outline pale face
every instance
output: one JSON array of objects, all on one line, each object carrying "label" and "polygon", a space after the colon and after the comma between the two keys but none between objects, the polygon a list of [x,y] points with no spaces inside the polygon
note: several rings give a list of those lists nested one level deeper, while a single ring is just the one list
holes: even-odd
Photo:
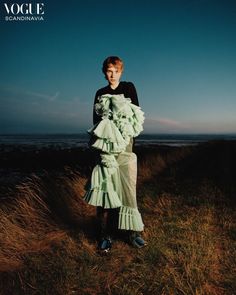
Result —
[{"label": "pale face", "polygon": [[110,86],[112,87],[116,87],[119,83],[122,73],[123,72],[118,69],[113,65],[109,65],[108,69],[107,67],[106,75],[105,75],[107,80],[108,80]]}]

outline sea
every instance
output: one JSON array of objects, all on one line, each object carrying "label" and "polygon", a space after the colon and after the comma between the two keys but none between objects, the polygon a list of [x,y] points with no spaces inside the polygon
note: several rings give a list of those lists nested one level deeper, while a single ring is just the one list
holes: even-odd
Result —
[{"label": "sea", "polygon": [[[23,150],[31,150],[47,148],[51,148],[60,150],[63,149],[70,149],[80,147],[88,148],[89,135],[85,133],[79,133],[77,134],[0,134],[0,150],[3,151],[14,150],[18,149]],[[144,146],[151,145],[163,145],[175,147],[177,146],[196,145],[203,142],[221,140],[236,140],[236,134],[140,134],[136,139],[135,144]]]}]

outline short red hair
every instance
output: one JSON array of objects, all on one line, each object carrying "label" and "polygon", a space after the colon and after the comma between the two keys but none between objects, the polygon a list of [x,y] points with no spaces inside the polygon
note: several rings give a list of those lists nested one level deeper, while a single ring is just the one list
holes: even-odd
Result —
[{"label": "short red hair", "polygon": [[110,56],[108,57],[104,60],[102,70],[105,75],[106,73],[106,72],[109,66],[112,65],[118,69],[122,72],[123,70],[123,61],[117,56]]}]

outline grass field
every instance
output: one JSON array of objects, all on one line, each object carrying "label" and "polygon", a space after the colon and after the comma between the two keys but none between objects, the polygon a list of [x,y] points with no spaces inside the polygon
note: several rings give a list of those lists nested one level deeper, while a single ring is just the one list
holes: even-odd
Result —
[{"label": "grass field", "polygon": [[0,215],[0,295],[28,294],[32,295],[109,294],[119,295],[178,294],[194,295],[221,294],[236,294],[236,215],[235,211],[236,195],[236,142],[210,142],[197,146],[172,148],[144,147],[136,147],[138,158],[138,182],[137,191],[139,208],[145,224],[144,238],[148,241],[148,246],[137,250],[121,240],[115,241],[110,255],[105,257],[98,255],[96,248],[95,232],[96,228],[95,208],[84,203],[81,198],[84,193],[84,187],[93,166],[86,170],[65,166],[63,174],[56,176],[48,172],[41,176],[32,174],[16,187],[10,189],[1,196]]}]

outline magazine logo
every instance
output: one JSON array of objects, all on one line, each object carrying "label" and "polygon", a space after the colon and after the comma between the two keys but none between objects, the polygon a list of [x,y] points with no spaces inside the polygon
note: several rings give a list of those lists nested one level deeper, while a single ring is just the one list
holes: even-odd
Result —
[{"label": "magazine logo", "polygon": [[3,3],[5,10],[6,13],[5,18],[6,21],[40,21],[44,20],[44,3],[20,3],[22,4],[14,3],[11,4],[7,3]]}]

